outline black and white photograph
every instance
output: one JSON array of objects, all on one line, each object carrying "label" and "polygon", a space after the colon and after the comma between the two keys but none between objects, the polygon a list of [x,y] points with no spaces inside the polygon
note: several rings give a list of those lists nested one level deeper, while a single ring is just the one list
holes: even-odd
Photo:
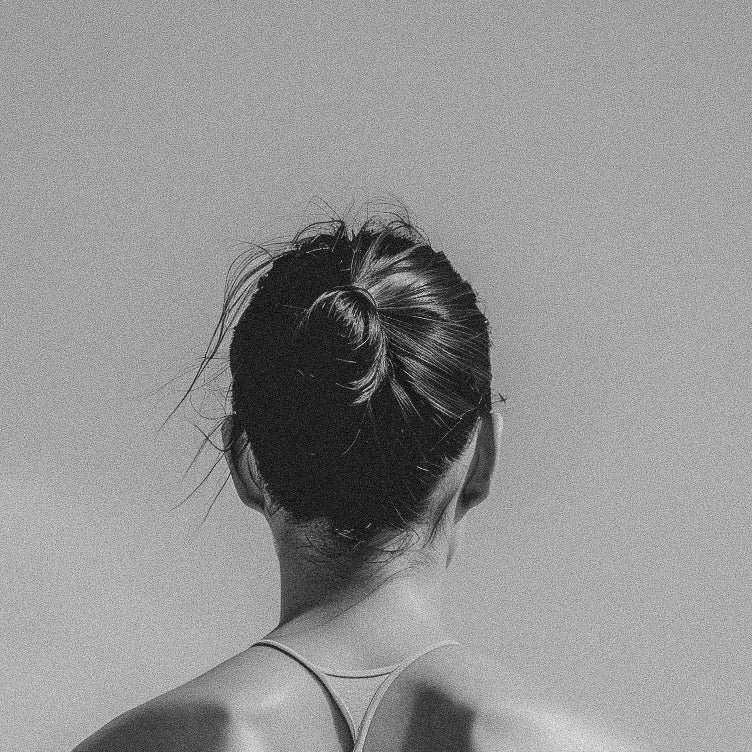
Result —
[{"label": "black and white photograph", "polygon": [[122,2],[7,0],[0,5],[1,102],[0,297],[2,350],[0,472],[0,751],[19,752],[746,752],[752,749],[752,9],[749,3],[651,0],[403,2]]}]

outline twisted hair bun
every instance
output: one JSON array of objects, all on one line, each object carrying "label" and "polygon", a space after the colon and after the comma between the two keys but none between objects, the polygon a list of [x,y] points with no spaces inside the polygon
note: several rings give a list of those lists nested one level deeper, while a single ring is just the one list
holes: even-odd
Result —
[{"label": "twisted hair bun", "polygon": [[377,302],[368,291],[356,285],[345,285],[321,294],[306,311],[297,327],[293,346],[299,354],[301,372],[313,378],[323,378],[352,392],[351,404],[356,405],[368,402],[379,388],[388,373],[387,340],[380,321]]}]

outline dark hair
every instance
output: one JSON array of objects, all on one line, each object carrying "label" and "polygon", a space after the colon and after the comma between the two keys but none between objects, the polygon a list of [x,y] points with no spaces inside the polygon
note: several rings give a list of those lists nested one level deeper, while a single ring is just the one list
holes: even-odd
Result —
[{"label": "dark hair", "polygon": [[230,345],[231,395],[235,439],[249,442],[262,482],[271,497],[298,521],[325,520],[333,540],[349,549],[371,541],[379,532],[407,532],[430,516],[429,496],[448,467],[461,454],[479,417],[491,409],[490,329],[472,288],[405,215],[373,216],[356,229],[340,218],[310,225],[289,241],[240,258],[229,275],[221,319],[199,372],[215,354],[233,319],[239,315]]}]

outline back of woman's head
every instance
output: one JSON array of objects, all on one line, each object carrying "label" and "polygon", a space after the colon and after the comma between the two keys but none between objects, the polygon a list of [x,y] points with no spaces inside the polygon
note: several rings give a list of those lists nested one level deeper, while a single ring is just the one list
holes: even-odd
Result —
[{"label": "back of woman's head", "polygon": [[234,438],[249,444],[268,496],[296,521],[325,521],[330,541],[346,549],[366,544],[382,532],[399,534],[431,520],[429,499],[439,480],[462,452],[479,417],[491,409],[488,321],[479,309],[474,291],[406,218],[389,215],[353,228],[341,219],[312,225],[276,249],[243,259],[240,273],[228,290],[223,316],[242,311],[233,333],[230,349]]}]

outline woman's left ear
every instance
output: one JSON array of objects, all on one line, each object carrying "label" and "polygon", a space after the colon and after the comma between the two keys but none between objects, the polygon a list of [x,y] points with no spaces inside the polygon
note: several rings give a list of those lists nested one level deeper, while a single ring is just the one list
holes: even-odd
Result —
[{"label": "woman's left ear", "polygon": [[492,412],[481,419],[475,443],[475,448],[469,471],[460,497],[465,510],[472,508],[486,499],[490,492],[493,475],[498,462],[500,439],[503,428],[503,419],[500,413]]},{"label": "woman's left ear", "polygon": [[248,440],[240,426],[235,427],[234,422],[238,419],[234,414],[225,418],[222,424],[223,447],[225,456],[236,491],[243,504],[262,513],[266,504],[263,492],[254,478],[253,473],[258,473]]}]

